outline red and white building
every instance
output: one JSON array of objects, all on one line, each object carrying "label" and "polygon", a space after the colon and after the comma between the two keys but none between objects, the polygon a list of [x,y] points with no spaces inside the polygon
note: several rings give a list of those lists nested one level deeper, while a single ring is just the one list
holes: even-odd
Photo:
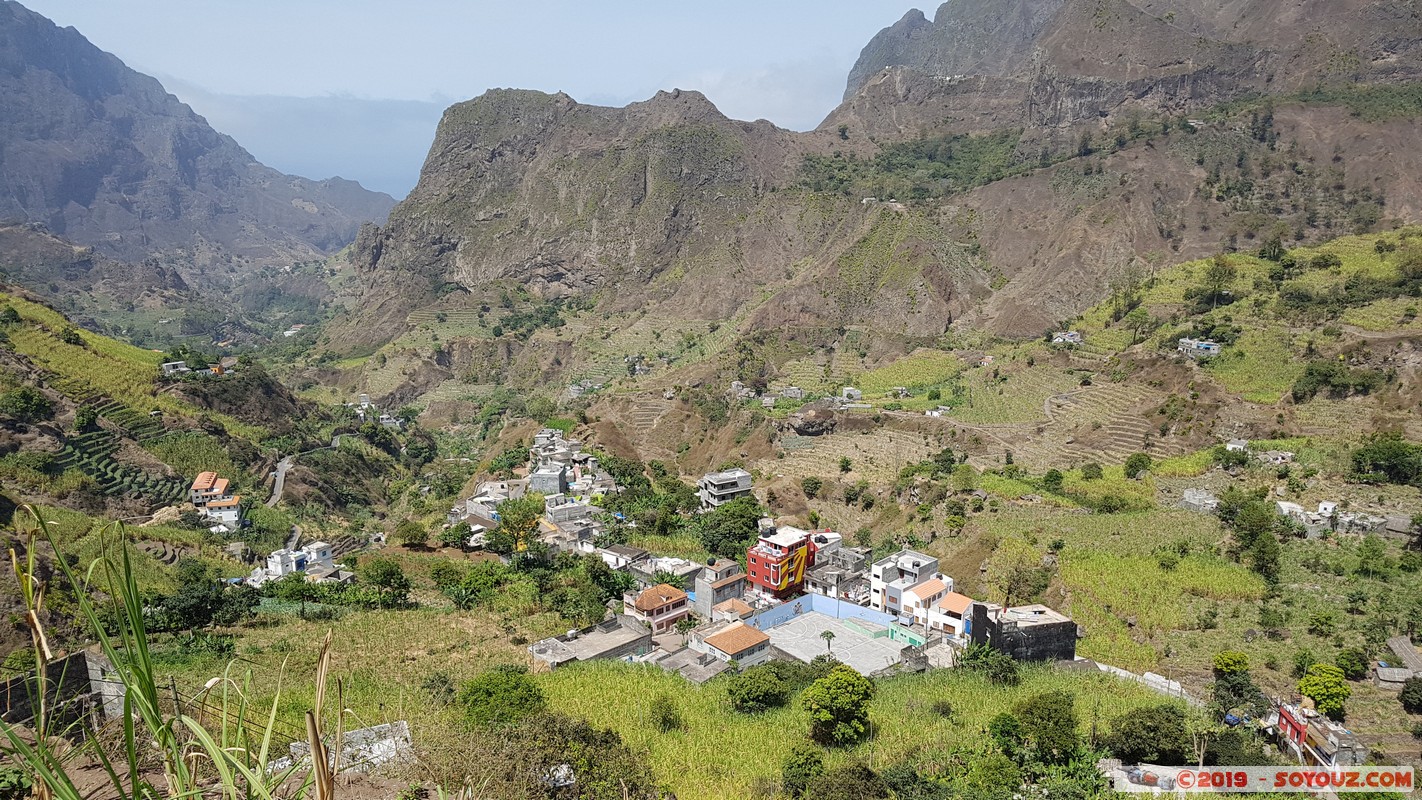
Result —
[{"label": "red and white building", "polygon": [[816,555],[820,550],[840,546],[840,534],[828,531],[814,533],[791,526],[775,527],[769,519],[761,520],[759,540],[747,550],[747,579],[753,591],[770,598],[781,599],[803,592],[807,571],[816,564]]}]

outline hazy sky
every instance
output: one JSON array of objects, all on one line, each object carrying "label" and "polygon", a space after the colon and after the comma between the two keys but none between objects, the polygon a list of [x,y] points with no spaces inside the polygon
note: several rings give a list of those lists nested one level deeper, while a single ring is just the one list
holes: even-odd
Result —
[{"label": "hazy sky", "polygon": [[159,78],[172,92],[271,167],[317,179],[337,174],[401,197],[414,183],[442,108],[496,86],[565,91],[581,102],[616,105],[649,98],[657,89],[699,89],[732,118],[769,120],[797,131],[812,128],[839,102],[849,69],[870,37],[905,14],[912,0],[723,0],[699,3],[610,0],[498,2],[436,0],[20,0],[62,26],[74,26],[94,44],[119,56],[131,67]]}]

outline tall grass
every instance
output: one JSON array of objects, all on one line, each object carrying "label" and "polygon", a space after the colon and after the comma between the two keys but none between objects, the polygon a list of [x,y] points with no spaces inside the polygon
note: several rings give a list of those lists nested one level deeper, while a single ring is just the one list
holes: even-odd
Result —
[{"label": "tall grass", "polygon": [[[596,726],[614,728],[631,747],[646,750],[657,775],[680,797],[725,799],[751,797],[756,779],[777,774],[793,745],[806,740],[810,720],[795,699],[782,708],[755,715],[733,712],[727,699],[727,681],[718,679],[699,687],[655,667],[614,662],[589,662],[560,669],[538,677],[553,710],[584,717]],[[1140,686],[1104,675],[1057,672],[1048,667],[1025,667],[1023,684],[1014,688],[991,685],[976,674],[960,670],[944,670],[880,680],[871,711],[873,736],[855,747],[829,753],[830,766],[860,759],[878,769],[919,755],[924,751],[940,751],[976,738],[994,716],[1011,708],[1014,702],[1042,691],[1059,689],[1074,692],[1083,733],[1089,733],[1093,712],[1101,721],[1142,705],[1161,702],[1159,696]],[[663,734],[650,720],[651,703],[660,695],[671,697],[687,724],[684,729]],[[951,701],[954,716],[948,720],[932,708],[937,700]]]},{"label": "tall grass", "polygon": [[[8,755],[30,773],[35,797],[74,800],[94,795],[89,789],[81,791],[71,776],[70,766],[82,755],[98,764],[106,778],[103,795],[121,798],[274,798],[293,789],[299,795],[314,784],[318,798],[330,798],[332,785],[325,760],[320,718],[308,713],[308,731],[317,761],[300,777],[301,762],[278,770],[271,759],[280,690],[264,718],[248,703],[252,682],[233,679],[231,666],[220,679],[214,678],[196,699],[216,693],[221,702],[197,705],[215,710],[218,720],[206,722],[186,712],[175,693],[169,703],[149,645],[142,598],[120,522],[108,527],[114,547],[95,560],[81,577],[60,554],[52,562],[73,589],[78,615],[113,668],[114,678],[123,690],[116,752],[101,744],[98,732],[85,730],[82,744],[76,750],[55,743],[51,708],[45,700],[51,691],[44,667],[54,656],[43,625],[47,567],[38,561],[41,542],[61,552],[48,520],[33,507],[25,507],[17,518],[17,528],[27,516],[24,559],[12,548],[10,561],[20,587],[36,665],[35,694],[41,699],[30,735],[17,724],[0,723]],[[317,686],[323,688],[329,655],[317,669]],[[92,596],[96,594],[108,599],[100,605]],[[319,689],[316,710],[322,710]]]}]

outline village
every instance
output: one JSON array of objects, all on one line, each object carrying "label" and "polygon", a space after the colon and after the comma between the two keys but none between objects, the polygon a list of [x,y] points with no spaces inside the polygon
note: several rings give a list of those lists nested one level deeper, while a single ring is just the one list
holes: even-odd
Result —
[{"label": "village", "polygon": [[[1068,616],[1044,604],[998,604],[963,594],[933,556],[908,548],[875,558],[869,548],[852,546],[841,533],[828,529],[806,529],[769,518],[760,519],[755,539],[740,559],[712,558],[700,563],[603,540],[606,525],[615,520],[598,503],[623,489],[580,442],[555,429],[542,429],[533,437],[527,462],[512,478],[481,481],[472,495],[448,510],[445,525],[470,553],[484,552],[501,523],[500,506],[508,501],[541,496],[535,540],[547,553],[593,557],[630,578],[631,589],[597,623],[528,644],[529,659],[540,669],[556,670],[575,663],[605,660],[652,665],[697,685],[773,660],[809,663],[828,657],[870,678],[954,668],[968,647],[986,646],[1020,662],[1052,663],[1063,669],[1098,671],[1138,683],[1166,697],[1202,706],[1179,682],[1149,671],[1139,674],[1077,656],[1080,627]],[[1278,698],[1266,716],[1233,723],[1255,725],[1300,763],[1339,767],[1364,763],[1369,750],[1347,727],[1296,703]],[[299,572],[311,583],[350,583],[356,576],[325,541],[299,545],[294,539],[256,566],[245,582],[255,587]],[[1322,530],[1379,531],[1403,522],[1323,503],[1316,513],[1281,500],[1277,513],[1317,535]],[[194,480],[190,500],[220,530],[241,530],[241,500],[216,473],[204,473]],[[752,474],[743,468],[707,473],[696,482],[696,497],[703,513],[757,493]],[[1374,683],[1395,692],[1422,669],[1422,655],[1402,636],[1389,643],[1397,660],[1373,664]],[[1211,512],[1219,500],[1204,490],[1188,490],[1180,505],[1194,511]],[[1229,441],[1226,448],[1269,463],[1286,462],[1293,454],[1250,451],[1247,441]]]}]

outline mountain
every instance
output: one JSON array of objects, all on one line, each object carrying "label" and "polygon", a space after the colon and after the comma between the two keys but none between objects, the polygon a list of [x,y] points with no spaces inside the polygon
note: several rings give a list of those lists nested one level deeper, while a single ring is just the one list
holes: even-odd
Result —
[{"label": "mountain", "polygon": [[363,229],[350,256],[355,275],[329,339],[333,351],[385,353],[359,382],[408,401],[434,384],[470,378],[539,384],[606,380],[644,360],[668,367],[696,360],[749,379],[796,347],[896,353],[972,331],[1031,337],[1088,309],[1119,284],[1172,263],[1280,240],[1305,243],[1422,219],[1422,183],[1414,121],[1422,112],[1417,22],[1411,3],[1262,1],[1159,4],[1118,0],[954,0],[931,21],[914,11],[870,42],[850,78],[848,98],[817,130],[801,134],[727,118],[699,93],[673,90],[621,109],[585,106],[564,95],[498,89],[447,110],[416,188],[382,226]]},{"label": "mountain", "polygon": [[42,224],[52,233],[113,259],[136,262],[158,254],[180,269],[188,281],[199,286],[233,261],[290,261],[322,256],[351,242],[361,222],[383,220],[394,199],[339,178],[318,181],[282,174],[265,166],[162,88],[158,81],[128,68],[117,57],[99,50],[72,28],[62,28],[10,0],[0,2],[0,153],[0,221]]},{"label": "mountain", "polygon": [[[845,124],[875,136],[917,134],[915,126],[967,131],[1017,126],[1050,130],[1100,124],[1121,113],[1178,112],[1257,93],[1282,94],[1319,85],[1412,82],[1422,75],[1422,23],[1417,4],[1367,0],[1272,0],[1163,2],[1156,0],[953,0],[940,6],[932,23],[917,9],[871,39],[848,77],[844,105],[826,120],[827,127]],[[880,113],[885,106],[902,106],[886,117]]]}]

